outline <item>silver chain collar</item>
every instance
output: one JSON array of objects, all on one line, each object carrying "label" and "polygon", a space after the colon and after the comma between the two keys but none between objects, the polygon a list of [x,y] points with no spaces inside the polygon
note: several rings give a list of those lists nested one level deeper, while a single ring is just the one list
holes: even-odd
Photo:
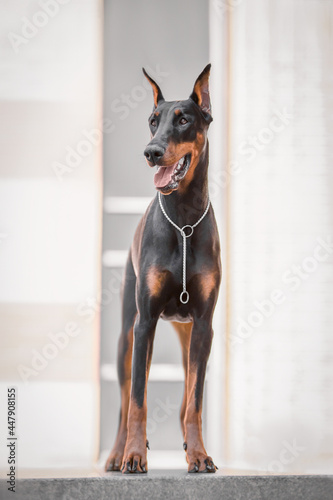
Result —
[{"label": "silver chain collar", "polygon": [[[203,214],[200,218],[195,224],[191,225],[185,225],[181,228],[173,222],[167,214],[163,206],[162,201],[161,194],[162,193],[158,192],[158,198],[160,207],[162,212],[171,225],[177,229],[180,233],[183,239],[183,290],[180,295],[180,299],[181,303],[186,304],[189,302],[189,294],[186,289],[186,239],[192,236],[195,228],[204,218],[207,214],[210,206],[210,201],[208,198],[208,203],[206,208]],[[186,234],[186,229],[189,229],[188,234]]]}]

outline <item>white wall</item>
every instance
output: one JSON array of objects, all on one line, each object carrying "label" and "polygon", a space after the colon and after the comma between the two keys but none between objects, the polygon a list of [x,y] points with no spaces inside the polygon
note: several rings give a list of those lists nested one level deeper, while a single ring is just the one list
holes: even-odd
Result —
[{"label": "white wall", "polygon": [[212,1],[212,13],[220,19],[220,26],[228,18],[230,60],[227,77],[229,81],[229,156],[224,168],[228,173],[228,185],[224,192],[229,198],[226,222],[230,238],[225,257],[225,277],[230,283],[226,297],[227,392],[229,400],[225,410],[227,459],[230,465],[277,471],[328,472],[332,466],[333,435],[332,430],[333,405],[332,338],[332,309],[333,247],[322,242],[332,241],[332,126],[332,37],[333,1],[284,1],[249,0],[233,2],[226,12],[219,10],[223,2]]},{"label": "white wall", "polygon": [[101,217],[101,134],[102,68],[102,2],[95,0],[13,1],[9,3],[2,0],[0,56],[2,61],[0,73],[0,148],[1,152],[0,175],[0,302],[1,318],[0,343],[0,427],[1,431],[0,466],[4,467],[7,461],[4,443],[6,427],[6,395],[8,386],[16,386],[18,403],[17,424],[19,467],[49,467],[86,464],[97,458],[99,431],[99,382],[98,378],[99,314],[89,324],[77,307],[88,298],[97,296],[100,285]]}]

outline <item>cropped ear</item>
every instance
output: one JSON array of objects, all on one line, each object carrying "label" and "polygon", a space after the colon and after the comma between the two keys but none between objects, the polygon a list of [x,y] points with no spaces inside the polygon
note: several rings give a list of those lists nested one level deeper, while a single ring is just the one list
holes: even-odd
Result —
[{"label": "cropped ear", "polygon": [[164,101],[164,97],[163,96],[160,88],[154,80],[149,76],[144,68],[142,68],[144,74],[147,79],[151,85],[153,89],[154,104],[155,108],[156,108],[159,102]]},{"label": "cropped ear", "polygon": [[201,73],[198,77],[195,83],[192,93],[190,97],[201,109],[203,113],[206,120],[209,124],[212,121],[211,108],[209,89],[209,79],[211,64],[208,64]]}]

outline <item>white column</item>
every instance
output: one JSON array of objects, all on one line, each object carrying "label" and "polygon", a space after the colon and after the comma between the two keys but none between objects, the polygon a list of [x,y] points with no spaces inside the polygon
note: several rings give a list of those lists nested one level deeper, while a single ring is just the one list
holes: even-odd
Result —
[{"label": "white column", "polygon": [[[17,447],[18,467],[36,467],[77,466],[91,463],[98,455],[99,425],[99,311],[87,316],[86,300],[98,298],[100,286],[102,171],[101,156],[102,134],[101,124],[102,80],[102,1],[96,0],[14,1],[9,3],[2,1],[1,38],[0,56],[2,61],[0,84],[1,129],[0,200],[0,308],[1,312],[0,353],[0,415],[1,441],[5,439],[7,386],[17,387]],[[3,467],[7,461],[5,446],[0,446],[0,459]]]}]

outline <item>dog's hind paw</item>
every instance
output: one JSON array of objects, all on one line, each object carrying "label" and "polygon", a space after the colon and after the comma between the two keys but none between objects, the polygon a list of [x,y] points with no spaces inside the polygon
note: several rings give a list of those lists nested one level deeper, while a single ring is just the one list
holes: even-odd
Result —
[{"label": "dog's hind paw", "polygon": [[106,462],[105,466],[105,470],[106,472],[115,471],[120,471],[120,469],[122,462],[123,457],[122,453],[112,451],[109,456]]}]

